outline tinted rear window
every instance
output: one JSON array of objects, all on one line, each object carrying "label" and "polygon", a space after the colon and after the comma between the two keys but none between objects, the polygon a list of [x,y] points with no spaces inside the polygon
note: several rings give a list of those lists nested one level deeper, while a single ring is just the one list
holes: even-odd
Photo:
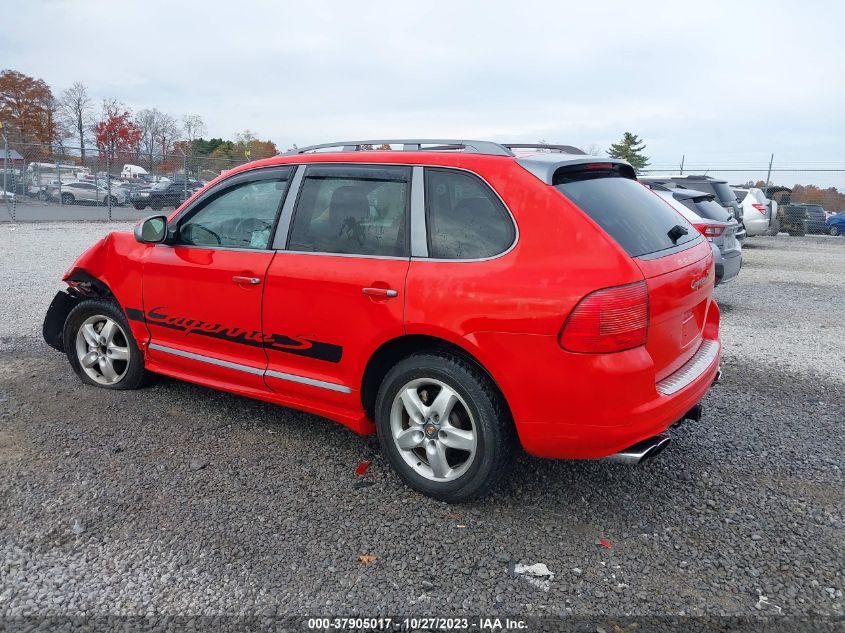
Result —
[{"label": "tinted rear window", "polygon": [[[636,257],[667,249],[693,240],[700,235],[678,212],[638,182],[624,177],[605,177],[571,181],[556,185],[557,189],[602,227],[630,256]],[[686,235],[681,235],[674,243],[668,234],[676,225],[688,231]]]},{"label": "tinted rear window", "polygon": [[733,190],[733,192],[739,202],[742,202],[748,194],[750,192],[738,190]]}]

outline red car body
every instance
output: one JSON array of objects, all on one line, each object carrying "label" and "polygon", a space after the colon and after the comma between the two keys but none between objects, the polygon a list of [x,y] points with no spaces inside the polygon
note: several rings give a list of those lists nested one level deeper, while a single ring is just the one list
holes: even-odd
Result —
[{"label": "red car body", "polygon": [[[412,257],[384,258],[337,256],[269,249],[253,252],[141,243],[129,232],[114,232],[94,245],[75,262],[63,279],[73,287],[83,283],[107,289],[125,311],[147,369],[164,375],[306,411],[338,421],[361,434],[373,433],[373,381],[380,363],[402,351],[440,343],[460,350],[488,372],[509,407],[521,445],[531,455],[554,458],[600,458],[659,434],[678,421],[700,401],[717,377],[719,361],[719,310],[712,296],[714,279],[712,247],[700,236],[662,256],[632,257],[604,228],[550,183],[542,181],[512,157],[454,152],[412,151],[359,151],[288,155],[251,163],[226,173],[193,196],[169,217],[172,223],[205,192],[241,173],[276,166],[320,163],[425,165],[466,170],[481,177],[502,200],[514,219],[518,236],[508,252],[480,261],[446,261]],[[609,353],[569,351],[562,342],[566,325],[581,302],[597,291],[629,286],[646,297],[647,329],[641,344]],[[396,297],[362,295],[362,287],[396,290]],[[233,277],[256,278],[262,283],[232,283]],[[681,380],[682,387],[673,391],[660,386]],[[210,364],[196,357],[210,357],[222,362]]]}]

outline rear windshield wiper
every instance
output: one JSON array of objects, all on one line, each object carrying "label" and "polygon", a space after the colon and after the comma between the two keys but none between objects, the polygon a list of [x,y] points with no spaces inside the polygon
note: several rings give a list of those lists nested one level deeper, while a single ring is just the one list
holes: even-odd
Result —
[{"label": "rear windshield wiper", "polygon": [[673,244],[677,244],[677,241],[683,236],[688,234],[688,230],[684,227],[680,225],[674,225],[667,233],[668,237],[669,237]]}]

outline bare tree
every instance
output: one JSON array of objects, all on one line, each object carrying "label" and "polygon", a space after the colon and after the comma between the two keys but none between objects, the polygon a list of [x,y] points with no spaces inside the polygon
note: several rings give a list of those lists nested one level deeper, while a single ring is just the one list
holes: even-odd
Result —
[{"label": "bare tree", "polygon": [[183,128],[175,118],[168,114],[162,112],[159,124],[159,143],[166,162],[167,156],[172,150],[171,146],[182,134]]},{"label": "bare tree", "polygon": [[152,109],[143,109],[136,114],[134,121],[140,132],[139,154],[143,154],[147,157],[148,169],[152,170],[154,166],[154,156],[157,142],[158,142],[161,120],[163,113],[154,108]]},{"label": "bare tree", "polygon": [[192,144],[194,140],[203,136],[206,130],[206,127],[203,120],[200,115],[185,115],[182,120],[183,127],[187,141]]},{"label": "bare tree", "polygon": [[604,156],[604,149],[598,144],[594,143],[584,147],[583,150],[586,154],[593,156]]},{"label": "bare tree", "polygon": [[76,82],[63,92],[58,102],[59,123],[66,131],[68,135],[72,134],[79,142],[82,163],[85,164],[86,148],[86,136],[94,123],[94,115],[93,104],[87,93],[87,87],[82,82]]}]

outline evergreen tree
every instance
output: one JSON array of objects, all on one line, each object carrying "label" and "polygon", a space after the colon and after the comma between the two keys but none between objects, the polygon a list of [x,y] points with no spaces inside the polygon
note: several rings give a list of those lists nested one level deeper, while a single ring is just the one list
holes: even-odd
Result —
[{"label": "evergreen tree", "polygon": [[649,164],[648,157],[641,153],[645,148],[645,143],[636,135],[629,132],[625,132],[622,139],[619,143],[613,143],[607,153],[611,157],[625,160],[631,164],[637,172],[643,169]]}]

